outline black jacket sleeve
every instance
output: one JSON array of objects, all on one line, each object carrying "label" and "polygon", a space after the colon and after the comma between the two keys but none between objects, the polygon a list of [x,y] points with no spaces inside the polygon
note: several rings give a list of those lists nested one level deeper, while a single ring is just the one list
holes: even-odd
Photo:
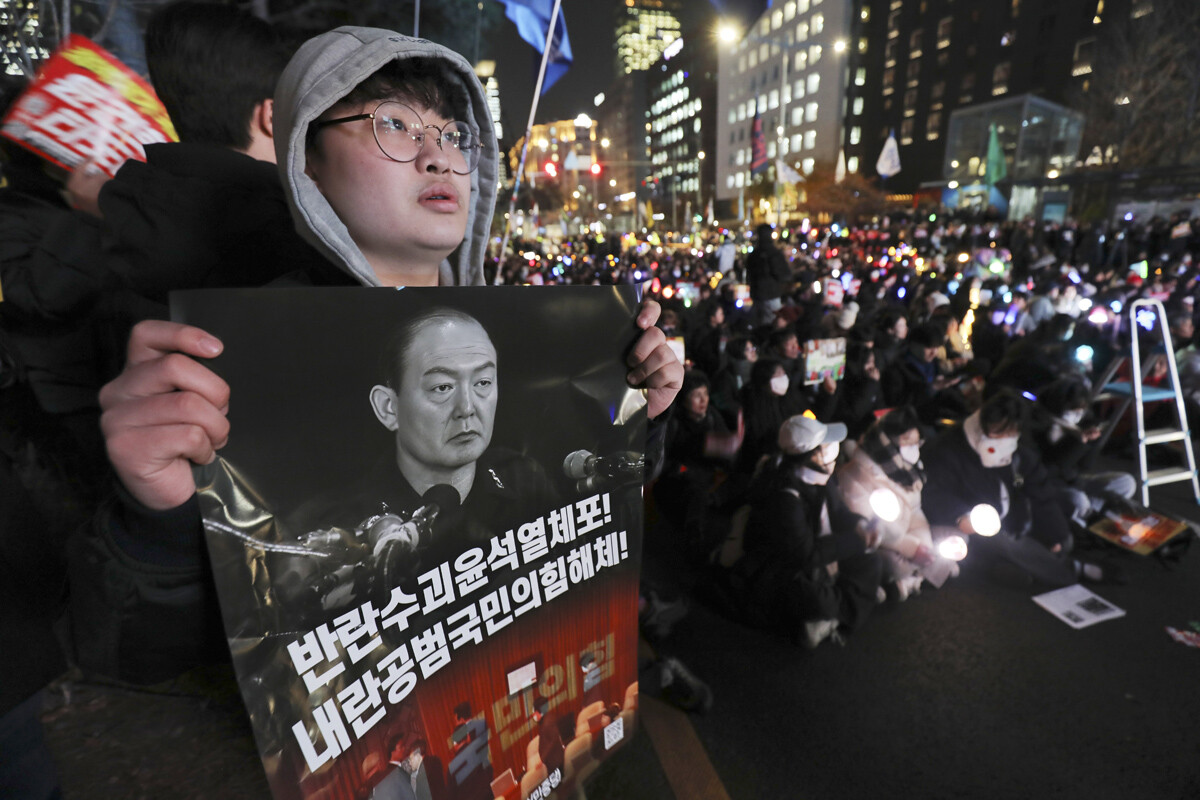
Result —
[{"label": "black jacket sleeve", "polygon": [[226,660],[228,655],[196,498],[175,509],[159,512],[149,510],[122,490],[99,510],[89,530],[82,531],[70,543],[68,554],[71,643],[77,663],[85,669],[134,683],[147,684],[167,680],[195,666]]}]

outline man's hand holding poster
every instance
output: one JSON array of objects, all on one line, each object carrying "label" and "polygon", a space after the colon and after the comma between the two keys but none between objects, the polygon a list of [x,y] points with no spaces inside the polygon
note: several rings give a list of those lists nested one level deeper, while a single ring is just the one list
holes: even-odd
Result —
[{"label": "man's hand holding poster", "polygon": [[635,339],[633,289],[492,287],[482,289],[196,291],[173,296],[173,317],[218,335],[226,347],[212,367],[231,385],[231,443],[197,477],[210,554],[235,667],[275,798],[515,798],[565,796],[632,730],[636,700],[636,611],[645,425],[642,397],[626,385],[623,355]]}]

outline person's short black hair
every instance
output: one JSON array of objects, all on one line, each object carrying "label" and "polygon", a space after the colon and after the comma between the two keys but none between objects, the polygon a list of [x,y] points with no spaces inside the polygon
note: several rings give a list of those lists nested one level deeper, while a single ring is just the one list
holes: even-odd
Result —
[{"label": "person's short black hair", "polygon": [[703,371],[695,369],[687,371],[684,376],[679,394],[679,396],[685,403],[689,394],[696,389],[701,388],[711,389],[710,381]]},{"label": "person's short black hair", "polygon": [[897,322],[902,318],[906,317],[905,311],[897,308],[888,308],[879,313],[877,320],[877,329],[881,332],[887,332],[894,328]]},{"label": "person's short black hair", "polygon": [[907,341],[910,346],[922,348],[931,347],[940,347],[945,342],[946,332],[943,326],[936,323],[927,322],[920,325],[908,334]]},{"label": "person's short black hair", "polygon": [[[431,110],[446,120],[466,121],[472,128],[476,127],[469,114],[470,102],[465,90],[455,81],[448,79],[445,66],[436,59],[418,57],[387,62],[329,108],[350,107],[356,108],[386,101],[394,101]],[[319,128],[315,125],[309,125],[306,134],[306,146],[314,146]],[[421,108],[413,108],[419,113]]]},{"label": "person's short black hair", "polygon": [[144,38],[149,77],[173,124],[181,141],[244,149],[251,144],[250,119],[256,105],[273,97],[275,86],[291,54],[269,23],[231,6],[218,3],[184,0],[158,8],[149,18]]},{"label": "person's short black hair", "polygon": [[1027,403],[1010,389],[1006,387],[996,393],[983,404],[980,413],[980,422],[983,431],[986,435],[989,431],[1004,430],[1011,428],[1023,426],[1027,413]]},{"label": "person's short black hair", "polygon": [[381,354],[379,373],[388,387],[395,391],[399,391],[401,377],[410,346],[425,325],[436,320],[451,320],[483,326],[476,318],[460,310],[446,307],[436,307],[420,313],[406,320],[389,338]]},{"label": "person's short black hair", "polygon": [[912,406],[903,406],[894,408],[877,421],[877,426],[894,442],[902,435],[913,429],[920,430],[921,425],[919,417]]},{"label": "person's short black hair", "polygon": [[777,350],[783,346],[789,339],[799,339],[797,332],[792,327],[786,327],[772,331],[768,339],[769,347],[773,350]]},{"label": "person's short black hair", "polygon": [[746,347],[754,341],[749,336],[737,336],[728,340],[725,351],[726,354],[731,361],[741,361],[746,360]]},{"label": "person's short black hair", "polygon": [[1059,415],[1066,411],[1086,407],[1090,392],[1079,378],[1070,377],[1056,380],[1040,391],[1039,396],[1039,401],[1047,410],[1054,414]]}]

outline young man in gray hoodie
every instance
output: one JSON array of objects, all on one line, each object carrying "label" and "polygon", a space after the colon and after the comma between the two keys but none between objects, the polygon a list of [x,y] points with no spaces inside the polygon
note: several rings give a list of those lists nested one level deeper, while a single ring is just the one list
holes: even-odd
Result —
[{"label": "young man in gray hoodie", "polygon": [[[299,275],[299,282],[386,286],[483,285],[482,267],[496,194],[498,147],[482,87],[466,59],[444,47],[384,30],[344,27],[308,40],[292,59],[277,87],[274,112],[278,164],[298,231],[339,269],[332,278],[328,272]],[[97,516],[95,535],[84,540],[76,559],[76,635],[84,641],[81,663],[134,680],[157,681],[211,657],[224,647],[207,572],[205,549],[191,466],[211,463],[229,435],[230,388],[199,360],[220,354],[223,344],[203,330],[175,323],[148,321],[133,329],[125,371],[101,390],[102,424],[109,456],[124,491]],[[645,389],[651,420],[668,408],[681,386],[683,369],[654,324],[660,308],[648,301],[637,312],[636,324],[643,332],[627,357],[629,384]]]}]

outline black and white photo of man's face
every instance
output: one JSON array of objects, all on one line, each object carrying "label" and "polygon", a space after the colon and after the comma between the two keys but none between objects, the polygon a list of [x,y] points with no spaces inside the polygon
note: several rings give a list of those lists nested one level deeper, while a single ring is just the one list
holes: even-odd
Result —
[{"label": "black and white photo of man's face", "polygon": [[422,325],[401,357],[395,390],[378,384],[371,392],[372,405],[381,423],[395,432],[398,466],[419,492],[421,484],[453,483],[455,475],[472,468],[491,443],[498,394],[496,350],[484,328],[474,320],[438,316]]}]

